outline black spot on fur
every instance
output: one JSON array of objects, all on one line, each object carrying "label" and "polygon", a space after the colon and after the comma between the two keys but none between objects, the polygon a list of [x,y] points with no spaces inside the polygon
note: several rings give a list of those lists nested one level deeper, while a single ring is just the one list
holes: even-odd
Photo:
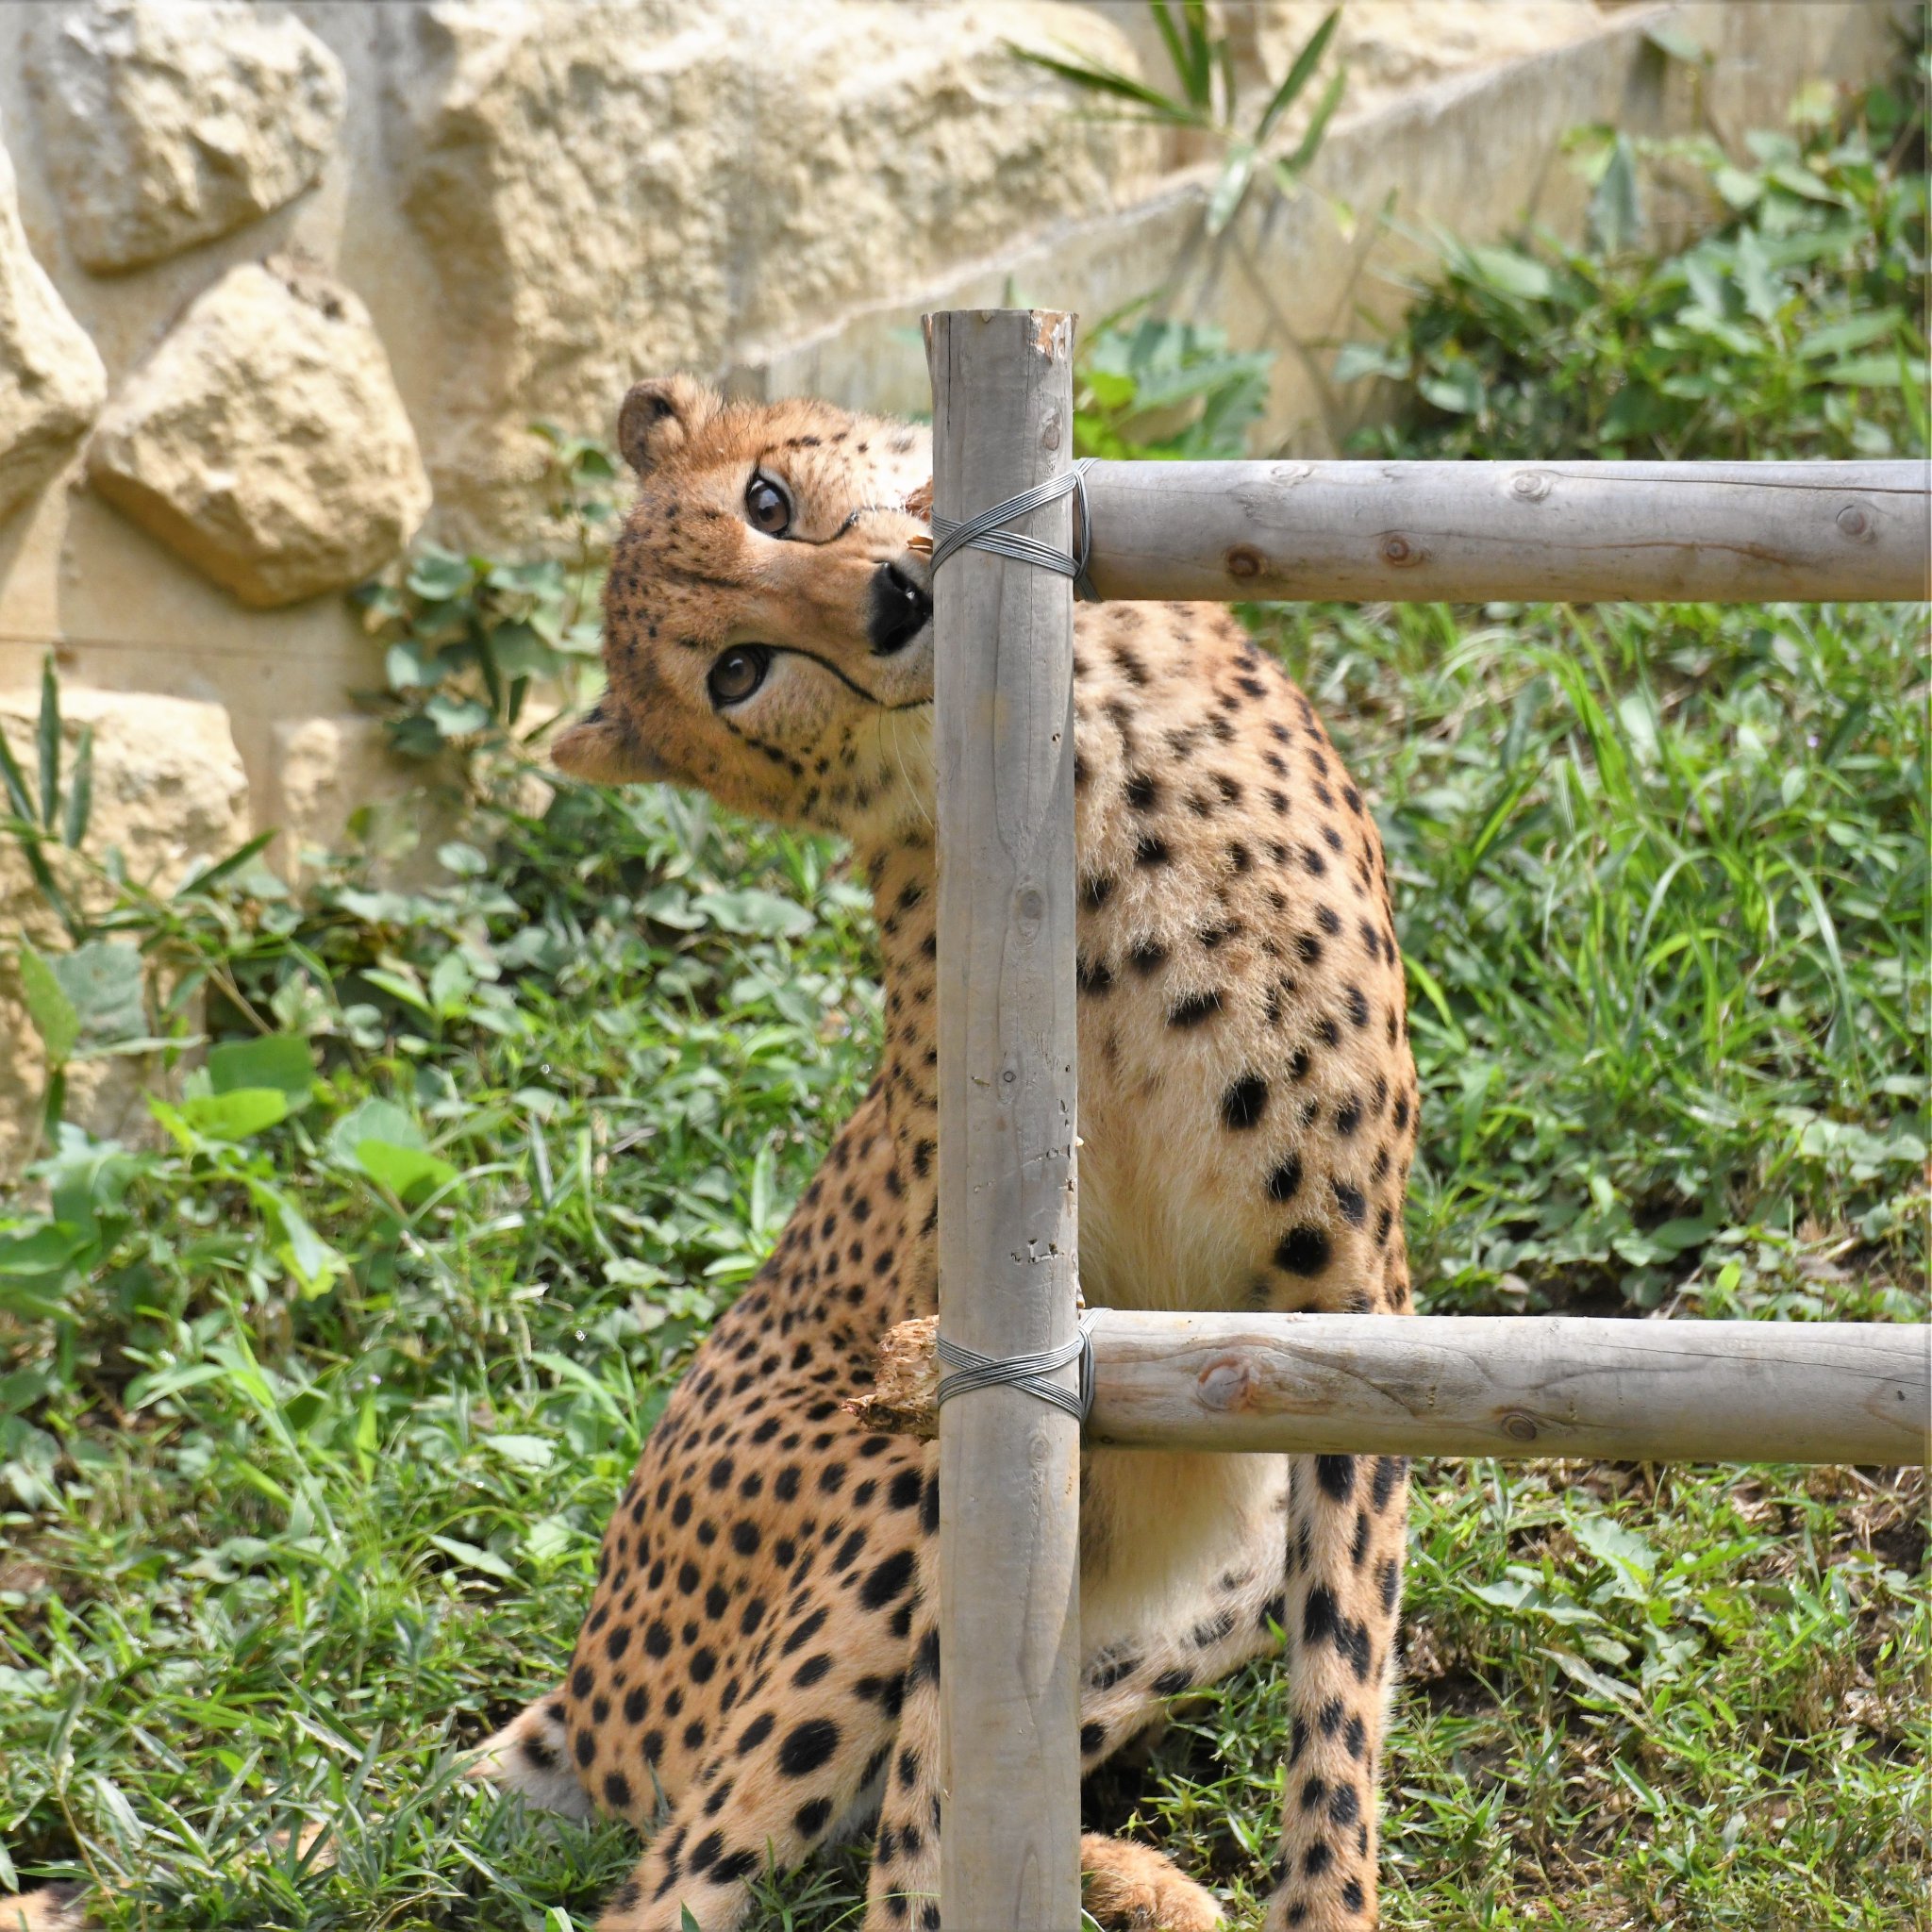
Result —
[{"label": "black spot on fur", "polygon": [[1348,1455],[1317,1455],[1314,1465],[1318,1482],[1324,1492],[1338,1503],[1346,1502],[1353,1491],[1355,1480],[1355,1458]]},{"label": "black spot on fur", "polygon": [[1275,1264],[1287,1272],[1310,1279],[1325,1272],[1330,1260],[1330,1246],[1326,1235],[1317,1228],[1304,1226],[1291,1229],[1275,1251]]},{"label": "black spot on fur", "polygon": [[1248,1130],[1258,1124],[1267,1105],[1268,1090],[1266,1081],[1257,1074],[1249,1074],[1243,1075],[1225,1091],[1222,1098],[1221,1108],[1224,1124],[1232,1130]]}]

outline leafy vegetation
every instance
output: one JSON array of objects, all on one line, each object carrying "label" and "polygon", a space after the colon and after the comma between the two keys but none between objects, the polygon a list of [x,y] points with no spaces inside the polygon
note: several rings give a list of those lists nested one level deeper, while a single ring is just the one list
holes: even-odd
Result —
[{"label": "leafy vegetation", "polygon": [[[1513,246],[1470,244],[1437,235],[1440,274],[1423,286],[1391,341],[1344,345],[1335,367],[1338,379],[1381,375],[1402,387],[1395,420],[1361,435],[1360,452],[1434,458],[1499,458],[1525,454],[1664,458],[1840,458],[1923,454],[1927,440],[1924,317],[1928,193],[1921,74],[1850,96],[1821,85],[1799,97],[1789,128],[1750,132],[1739,158],[1707,136],[1637,142],[1606,126],[1580,130],[1572,145],[1593,186],[1587,239],[1574,244],[1541,229]],[[1690,188],[1721,217],[1686,245],[1661,254],[1643,247],[1645,180]]]},{"label": "leafy vegetation", "polygon": [[1248,429],[1265,411],[1273,351],[1231,352],[1224,330],[1209,325],[1182,322],[1140,312],[1144,304],[1108,319],[1083,341],[1077,356],[1074,376],[1075,455],[1114,458],[1206,459],[1240,458],[1245,454]]},{"label": "leafy vegetation", "polygon": [[[99,1880],[108,1925],[569,1932],[629,1866],[624,1827],[538,1826],[459,1778],[460,1749],[558,1675],[584,1607],[603,1523],[654,1415],[713,1317],[755,1270],[873,1063],[880,1024],[866,898],[832,845],[732,822],[695,798],[511,784],[531,727],[515,685],[576,653],[596,557],[575,535],[541,573],[425,553],[368,608],[394,645],[399,724],[441,695],[483,708],[432,727],[494,776],[428,884],[381,883],[366,851],[342,852],[291,891],[247,847],[160,895],[136,890],[89,840],[87,757],[61,759],[56,692],[34,756],[8,767],[8,832],[43,874],[69,945],[22,956],[33,1016],[57,1069],[42,1155],[0,1222],[0,1890],[42,1873]],[[1248,613],[1321,705],[1376,803],[1395,874],[1425,1114],[1409,1227],[1427,1306],[1874,1319],[1925,1314],[1927,935],[1924,612],[1880,608],[1306,608]],[[1389,1782],[1390,1926],[1909,1927],[1923,1913],[1932,1616],[1921,1482],[1896,1472],[1442,1465],[1417,1473],[1405,1646]],[[1226,1889],[1235,1924],[1258,1924],[1288,1720],[1278,1673],[1249,1671],[1175,1717],[1150,1765],[1095,1781],[1092,1822],[1144,1831]],[[1508,406],[1445,417],[1407,364],[1403,447],[1444,449],[1445,423],[1496,455],[1570,454],[1614,391],[1562,358],[1624,342],[1620,289],[1657,283],[1661,261],[1583,249],[1604,287],[1572,306],[1541,390],[1526,333]],[[1082,438],[1184,438],[1207,399],[1257,380],[1222,343],[1130,320],[1089,358]],[[1720,455],[1747,422],[1754,454],[1815,454],[1833,385],[1789,386],[1758,407],[1756,354],[1711,336],[1694,366],[1733,372],[1724,412],[1690,398],[1658,452]],[[149,1134],[107,1141],[66,1120],[58,1070],[108,1049],[151,1055],[164,1077]],[[1889,204],[1879,194],[1803,277],[1817,314],[1866,312]],[[824,1932],[854,1922],[864,1864],[853,1851],[766,1892],[764,1922]],[[1914,434],[1905,382],[1846,392],[1905,449]],[[1428,303],[1472,314],[1455,262]]]},{"label": "leafy vegetation", "polygon": [[1283,195],[1297,194],[1345,89],[1345,69],[1332,73],[1295,146],[1286,153],[1270,151],[1284,118],[1312,79],[1340,22],[1340,8],[1325,13],[1250,125],[1243,108],[1233,41],[1223,20],[1202,0],[1146,0],[1147,11],[1158,32],[1174,75],[1171,91],[1069,50],[1059,57],[1009,42],[1009,50],[1018,59],[1051,72],[1103,103],[1119,118],[1191,134],[1221,150],[1221,165],[1205,211],[1206,232],[1216,236],[1233,220],[1258,174],[1270,175]]}]

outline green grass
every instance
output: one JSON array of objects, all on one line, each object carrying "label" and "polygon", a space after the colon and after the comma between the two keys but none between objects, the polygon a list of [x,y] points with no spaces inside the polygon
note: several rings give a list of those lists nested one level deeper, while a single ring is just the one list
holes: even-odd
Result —
[{"label": "green grass", "polygon": [[[321,1074],[296,1113],[232,1142],[191,1098],[158,1152],[68,1144],[44,1177],[96,1218],[81,1266],[36,1278],[60,1312],[6,1330],[0,1602],[0,1832],[21,1874],[87,1868],[128,1880],[114,1924],[549,1927],[591,1911],[629,1854],[625,1831],[533,1828],[452,1779],[456,1753],[561,1669],[587,1593],[598,1534],[651,1415],[714,1311],[750,1274],[869,1069],[877,1026],[862,897],[824,845],[725,824],[685,800],[570,792],[541,821],[487,818],[440,889],[379,892],[344,873],[293,904],[258,874],[232,875],[175,920],[175,953],[217,952],[232,983],[212,1019],[232,1031],[242,1002],[306,1037]],[[1911,611],[1849,608],[1259,613],[1374,787],[1397,871],[1428,1129],[1409,1218],[1430,1307],[1653,1307],[1692,1314],[1924,1318],[1925,689]],[[1390,1924],[1908,1926],[1926,1852],[1924,1668],[1932,1650],[1922,1488],[1893,1473],[1440,1466],[1421,1474],[1390,1796]],[[1096,1818],[1144,1826],[1251,1907],[1266,1859],[1283,1731],[1279,1678],[1253,1672],[1177,1721],[1149,1767],[1093,1792]],[[384,1098],[454,1177],[400,1178],[341,1130]],[[850,1856],[780,1889],[792,1924],[829,1929],[860,1897],[862,1864]],[[258,1165],[335,1257],[303,1272],[285,1227],[247,1185]],[[299,1874],[274,1834],[325,1824],[337,1862]]]},{"label": "green grass", "polygon": [[[80,1059],[146,1035],[206,1032],[215,1048],[138,1146],[61,1131],[0,1220],[0,1885],[44,1875],[103,1878],[112,1927],[561,1931],[589,1919],[633,1856],[625,1829],[539,1824],[456,1779],[460,1753],[561,1670],[588,1596],[599,1534],[645,1430],[714,1315],[751,1275],[872,1067],[879,1023],[865,898],[829,845],[734,824],[673,794],[559,791],[540,819],[486,803],[428,889],[384,889],[349,855],[293,897],[251,858],[157,902],[58,844],[85,820],[48,760],[28,806],[83,950],[49,958],[35,1012]],[[1928,965],[1925,612],[1914,608],[1492,608],[1257,609],[1248,616],[1312,692],[1375,804],[1393,865],[1425,1111],[1408,1224],[1426,1307],[1821,1319],[1926,1319]],[[1888,1471],[1440,1464],[1420,1469],[1390,1774],[1386,1920],[1391,1927],[1902,1928],[1924,1924],[1932,1600],[1922,1478]],[[1142,1830],[1225,1889],[1236,1924],[1257,1923],[1286,1735],[1279,1673],[1250,1671],[1175,1716],[1149,1762],[1094,1782],[1093,1822]],[[571,634],[572,595],[447,558],[391,603],[486,657],[502,625]],[[766,1923],[824,1932],[855,1917],[863,1857],[848,1851],[769,1890]],[[296,1850],[322,1826],[331,1859]]]}]

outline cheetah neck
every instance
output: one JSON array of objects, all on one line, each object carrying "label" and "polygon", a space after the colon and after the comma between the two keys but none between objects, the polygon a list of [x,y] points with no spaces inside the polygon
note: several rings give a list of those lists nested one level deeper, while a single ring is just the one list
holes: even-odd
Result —
[{"label": "cheetah neck", "polygon": [[936,854],[931,841],[922,835],[860,856],[871,878],[881,955],[885,1029],[877,1084],[894,1145],[894,1170],[904,1206],[904,1239],[901,1251],[913,1274],[908,1285],[911,1303],[924,1312],[936,1305],[936,1256],[938,1143]]}]

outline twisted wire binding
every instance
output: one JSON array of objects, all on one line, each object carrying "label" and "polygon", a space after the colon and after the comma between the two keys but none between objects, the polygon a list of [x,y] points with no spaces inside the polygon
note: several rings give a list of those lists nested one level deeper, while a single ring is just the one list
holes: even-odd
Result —
[{"label": "twisted wire binding", "polygon": [[[935,1406],[942,1407],[951,1397],[987,1388],[1008,1385],[1063,1409],[1084,1424],[1091,1407],[1093,1389],[1093,1357],[1091,1335],[1095,1309],[1082,1314],[1077,1335],[1058,1348],[999,1358],[988,1357],[941,1337],[936,1343],[941,1360],[957,1372],[940,1379]],[[1078,1358],[1079,1366],[1077,1391],[1043,1378]]]},{"label": "twisted wire binding", "polygon": [[[932,516],[934,546],[930,568],[934,573],[962,548],[975,547],[1073,578],[1079,597],[1092,602],[1094,594],[1086,575],[1091,550],[1091,523],[1086,489],[1086,473],[1095,458],[1079,458],[1070,469],[965,521]],[[1004,526],[1073,492],[1076,500],[1077,555],[1064,555],[1044,542]]]}]

